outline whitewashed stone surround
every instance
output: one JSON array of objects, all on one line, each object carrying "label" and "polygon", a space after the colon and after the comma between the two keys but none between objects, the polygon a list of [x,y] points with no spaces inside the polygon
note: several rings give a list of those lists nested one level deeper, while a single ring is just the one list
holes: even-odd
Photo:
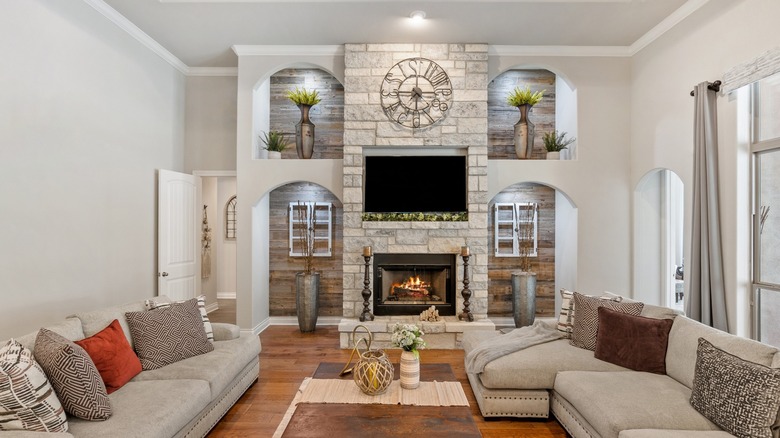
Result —
[{"label": "whitewashed stone surround", "polygon": [[[361,248],[370,245],[375,253],[459,253],[461,246],[469,245],[471,253],[469,268],[472,312],[477,319],[487,319],[488,182],[487,171],[487,116],[488,44],[345,44],[345,84],[343,187],[344,234],[343,271],[343,317],[356,319],[363,310],[362,292],[365,266]],[[421,150],[465,148],[468,156],[468,222],[363,222],[360,215],[363,211],[362,190],[364,148]],[[453,86],[452,106],[445,119],[427,128],[413,130],[396,124],[386,117],[380,106],[380,88],[385,74],[398,61],[413,57],[423,57],[433,60],[447,71]],[[463,310],[461,294],[463,273],[461,257],[457,257],[458,268],[457,313]]]}]

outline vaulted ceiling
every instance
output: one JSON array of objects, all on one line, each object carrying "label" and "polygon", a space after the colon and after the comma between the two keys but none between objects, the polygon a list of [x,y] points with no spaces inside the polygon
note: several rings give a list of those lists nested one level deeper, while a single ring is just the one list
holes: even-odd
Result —
[{"label": "vaulted ceiling", "polygon": [[[444,43],[467,42],[522,46],[631,47],[671,26],[708,0],[429,0],[425,1],[391,0],[103,0],[190,67],[230,67],[236,65],[237,59],[230,47],[234,45],[333,45],[347,43],[374,42],[378,43],[409,42]],[[424,10],[428,18],[421,23],[413,23],[408,14],[415,10]]]}]

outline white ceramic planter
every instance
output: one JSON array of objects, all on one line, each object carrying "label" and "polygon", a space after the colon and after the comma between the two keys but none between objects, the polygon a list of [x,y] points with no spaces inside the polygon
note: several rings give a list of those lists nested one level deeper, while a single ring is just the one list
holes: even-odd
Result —
[{"label": "white ceramic planter", "polygon": [[267,151],[268,157],[268,159],[281,159],[281,152],[275,151]]},{"label": "white ceramic planter", "polygon": [[560,158],[560,152],[547,152],[546,159],[549,160],[559,160]]}]

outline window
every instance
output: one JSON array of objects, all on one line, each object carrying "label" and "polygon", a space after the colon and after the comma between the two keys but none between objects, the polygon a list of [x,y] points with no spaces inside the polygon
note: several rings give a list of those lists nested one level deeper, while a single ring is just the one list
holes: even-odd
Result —
[{"label": "window", "polygon": [[537,203],[522,202],[520,203],[494,203],[494,253],[496,257],[519,257],[523,255],[530,257],[537,257],[537,241],[538,209]]},{"label": "window", "polygon": [[780,74],[776,74],[752,84],[753,110],[753,137],[751,147],[753,158],[754,198],[753,217],[753,270],[754,312],[756,337],[759,341],[780,347],[780,325],[776,324],[780,316],[780,124],[776,115],[780,108]]},{"label": "window", "polygon": [[237,196],[234,196],[230,198],[226,204],[225,209],[225,238],[231,240],[236,238],[236,223],[237,215],[236,211],[237,201]]},{"label": "window", "polygon": [[312,255],[316,257],[330,257],[332,253],[332,204],[324,202],[290,202],[288,211],[289,215],[289,256],[294,257],[305,257],[306,244],[308,240]]}]

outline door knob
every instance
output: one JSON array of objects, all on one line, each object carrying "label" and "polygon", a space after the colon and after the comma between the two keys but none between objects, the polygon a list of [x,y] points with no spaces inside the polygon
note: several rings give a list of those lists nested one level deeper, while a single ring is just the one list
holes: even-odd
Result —
[{"label": "door knob", "polygon": [[160,275],[160,276],[165,277],[169,276],[169,273],[165,272],[162,272]]}]

